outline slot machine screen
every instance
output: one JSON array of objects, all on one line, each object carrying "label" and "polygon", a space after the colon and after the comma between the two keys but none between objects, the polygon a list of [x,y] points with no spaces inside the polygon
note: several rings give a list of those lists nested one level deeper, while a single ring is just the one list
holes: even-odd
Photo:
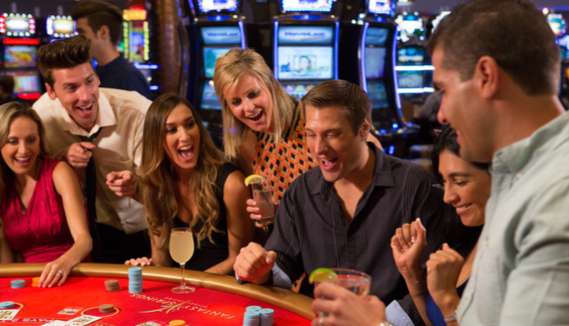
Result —
[{"label": "slot machine screen", "polygon": [[386,52],[386,48],[381,47],[375,48],[369,47],[365,47],[365,58],[366,78],[382,78],[384,73],[384,64]]},{"label": "slot machine screen", "polygon": [[389,30],[385,28],[371,27],[367,30],[365,41],[366,45],[367,45],[385,46],[385,43],[389,34]]},{"label": "slot machine screen", "polygon": [[422,71],[398,71],[398,84],[399,88],[424,88],[424,79]]},{"label": "slot machine screen", "polygon": [[286,93],[294,97],[298,100],[299,100],[309,91],[317,85],[317,83],[311,82],[283,82],[281,83]]},{"label": "slot machine screen", "polygon": [[7,68],[20,68],[33,67],[37,65],[37,49],[35,46],[21,45],[14,45],[12,46],[6,46],[4,52],[4,66]]},{"label": "slot machine screen", "polygon": [[402,65],[423,65],[424,61],[425,51],[423,48],[413,47],[409,47],[405,48],[400,48],[397,52],[397,62]]},{"label": "slot machine screen", "polygon": [[284,12],[293,11],[311,11],[330,12],[332,8],[332,4],[333,0],[282,0],[282,7]]},{"label": "slot machine screen", "polygon": [[204,83],[204,87],[202,92],[202,96],[201,109],[222,110],[222,106],[217,97],[212,81],[207,81],[209,82]]},{"label": "slot machine screen", "polygon": [[201,27],[201,34],[204,45],[221,45],[234,44],[238,47],[241,43],[241,35],[239,27],[235,26],[225,26],[221,27]]},{"label": "slot machine screen", "polygon": [[40,79],[39,72],[35,71],[26,71],[28,70],[19,71],[9,70],[4,72],[4,74],[12,76],[14,79],[14,92],[18,94],[25,93],[40,93],[42,92]]},{"label": "slot machine screen", "polygon": [[205,73],[205,77],[209,78],[213,78],[215,69],[215,64],[218,58],[222,57],[232,48],[214,48],[204,47],[204,61]]},{"label": "slot machine screen", "polygon": [[367,92],[372,104],[372,108],[385,108],[389,107],[389,103],[387,97],[387,95],[384,83],[382,80],[371,80],[367,82]]},{"label": "slot machine screen", "polygon": [[295,47],[293,46],[287,47],[282,46],[278,48],[278,71],[279,79],[329,79],[333,78],[333,48],[330,46]]},{"label": "slot machine screen", "polygon": [[202,13],[206,13],[212,11],[226,11],[233,12],[237,10],[238,4],[238,0],[198,0],[198,4],[199,8]]},{"label": "slot machine screen", "polygon": [[395,10],[395,2],[391,0],[369,0],[368,7],[368,12],[374,14],[393,15],[393,14]]}]

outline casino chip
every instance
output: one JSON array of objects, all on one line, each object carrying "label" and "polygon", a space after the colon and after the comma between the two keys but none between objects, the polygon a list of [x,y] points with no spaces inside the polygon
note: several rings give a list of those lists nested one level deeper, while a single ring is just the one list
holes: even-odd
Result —
[{"label": "casino chip", "polygon": [[41,278],[42,277],[36,277],[32,279],[32,281],[31,286],[33,287],[37,287],[39,286],[39,282]]},{"label": "casino chip", "polygon": [[138,294],[143,292],[143,285],[142,268],[138,267],[133,267],[128,269],[129,285],[129,293],[134,294]]},{"label": "casino chip", "polygon": [[244,319],[243,326],[273,326],[274,309],[263,309],[259,306],[248,306],[244,315]]},{"label": "casino chip", "polygon": [[111,304],[103,304],[99,306],[99,312],[102,313],[110,313],[114,312],[115,309],[113,305]]},{"label": "casino chip", "polygon": [[116,292],[121,290],[119,283],[117,280],[106,280],[105,283],[106,290],[109,292]]},{"label": "casino chip", "polygon": [[273,324],[274,310],[272,309],[262,309],[260,312],[260,326],[272,326]]},{"label": "casino chip", "polygon": [[254,311],[246,311],[244,314],[243,326],[259,326],[260,318],[260,314],[258,311],[252,310]]},{"label": "casino chip", "polygon": [[186,324],[184,320],[173,320],[169,322],[169,326],[185,326]]},{"label": "casino chip", "polygon": [[14,306],[14,302],[8,301],[4,302],[1,302],[0,305],[0,310],[12,309]]},{"label": "casino chip", "polygon": [[12,280],[11,283],[11,288],[13,289],[17,289],[24,288],[25,286],[25,281],[20,279],[18,280]]}]

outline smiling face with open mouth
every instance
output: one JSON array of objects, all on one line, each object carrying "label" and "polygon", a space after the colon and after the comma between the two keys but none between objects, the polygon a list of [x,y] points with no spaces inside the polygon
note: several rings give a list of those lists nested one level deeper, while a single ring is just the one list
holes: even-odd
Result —
[{"label": "smiling face with open mouth", "polygon": [[247,74],[240,79],[238,83],[227,85],[224,89],[224,95],[230,109],[234,116],[254,131],[272,134],[274,132],[273,117],[272,97],[268,89],[254,77]]},{"label": "smiling face with open mouth", "polygon": [[345,177],[362,164],[362,152],[368,150],[365,141],[367,134],[364,133],[356,135],[341,108],[336,107],[320,108],[316,108],[310,105],[306,105],[306,123],[305,127],[307,139],[307,144],[311,152],[317,157],[320,168],[326,181],[331,182],[337,181]]},{"label": "smiling face with open mouth", "polygon": [[166,118],[164,148],[168,157],[180,175],[186,174],[195,168],[197,165],[200,147],[200,132],[196,121],[190,108],[183,104],[178,104]]},{"label": "smiling face with open mouth", "polygon": [[31,119],[27,117],[18,117],[12,121],[6,143],[1,147],[2,158],[9,168],[17,175],[32,175],[35,170],[35,166],[40,150],[40,138],[37,124]]},{"label": "smiling face with open mouth", "polygon": [[444,181],[444,201],[456,208],[456,214],[460,215],[462,223],[466,226],[473,227],[484,224],[485,212],[486,203],[490,195],[491,185],[491,176],[484,170],[476,167],[467,161],[447,150],[443,150],[439,156],[439,169]]},{"label": "smiling face with open mouth", "polygon": [[89,63],[84,63],[73,68],[55,69],[52,71],[55,82],[52,89],[48,84],[46,86],[49,97],[53,100],[58,98],[70,117],[80,126],[87,131],[90,131],[96,123],[98,111],[99,86],[100,82],[92,67]]}]

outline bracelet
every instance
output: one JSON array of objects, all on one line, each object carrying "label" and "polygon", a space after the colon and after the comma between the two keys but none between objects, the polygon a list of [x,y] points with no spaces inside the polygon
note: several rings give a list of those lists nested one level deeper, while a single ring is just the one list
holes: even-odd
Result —
[{"label": "bracelet", "polygon": [[386,321],[385,322],[381,322],[378,326],[396,326]]},{"label": "bracelet", "polygon": [[447,323],[452,322],[456,322],[457,320],[457,316],[456,309],[451,315],[444,317],[444,321]]}]

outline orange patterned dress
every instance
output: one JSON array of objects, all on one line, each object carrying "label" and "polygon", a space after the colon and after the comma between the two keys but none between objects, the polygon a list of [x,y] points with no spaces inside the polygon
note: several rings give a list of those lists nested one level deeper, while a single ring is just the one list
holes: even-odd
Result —
[{"label": "orange patterned dress", "polygon": [[256,153],[252,163],[253,173],[269,178],[271,187],[274,194],[274,198],[280,201],[289,185],[299,176],[304,172],[318,165],[316,158],[310,153],[306,142],[305,121],[301,119],[300,112],[300,105],[296,103],[290,127],[284,131],[281,141],[277,144],[274,143],[274,135],[271,135],[259,132],[255,133],[257,138]]}]

